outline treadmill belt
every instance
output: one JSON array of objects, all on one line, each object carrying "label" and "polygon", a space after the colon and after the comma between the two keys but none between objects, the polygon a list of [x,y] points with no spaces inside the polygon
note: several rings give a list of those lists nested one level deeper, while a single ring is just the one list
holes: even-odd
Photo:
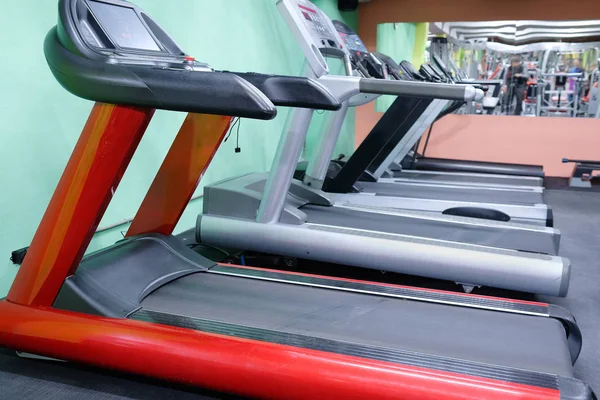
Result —
[{"label": "treadmill belt", "polygon": [[356,351],[376,353],[375,349],[383,348],[397,360],[403,359],[407,365],[415,353],[444,359],[467,360],[456,367],[467,368],[470,362],[497,365],[570,377],[572,370],[564,329],[559,321],[548,318],[533,318],[521,315],[394,299],[377,296],[284,283],[251,279],[208,273],[197,273],[179,279],[155,291],[142,301],[142,310],[133,315],[133,319],[156,320],[178,326],[204,326],[199,330],[233,329],[249,335],[272,334],[290,334],[284,340],[300,340],[307,337],[326,343],[345,343]]}]

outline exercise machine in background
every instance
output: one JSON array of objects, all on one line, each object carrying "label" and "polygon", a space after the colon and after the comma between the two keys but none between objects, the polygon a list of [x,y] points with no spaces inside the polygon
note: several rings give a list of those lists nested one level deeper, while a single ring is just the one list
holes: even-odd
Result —
[{"label": "exercise machine in background", "polygon": [[572,175],[569,180],[569,186],[583,188],[591,188],[599,179],[598,175],[593,175],[600,172],[600,161],[576,160],[564,158],[561,162],[566,163],[575,163]]}]

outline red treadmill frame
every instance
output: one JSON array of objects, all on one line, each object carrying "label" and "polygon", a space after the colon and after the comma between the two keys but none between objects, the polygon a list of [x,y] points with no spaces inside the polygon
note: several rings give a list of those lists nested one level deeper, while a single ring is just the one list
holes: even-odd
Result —
[{"label": "red treadmill frame", "polygon": [[[58,310],[51,307],[65,278],[74,273],[155,110],[96,103],[32,242],[30,249],[6,299],[0,302],[0,345],[36,354],[113,369],[235,394],[268,399],[309,399],[325,398],[362,399],[370,398],[393,399],[560,399],[560,391],[448,372],[233,337],[125,319],[114,319]],[[183,175],[187,184],[168,188],[177,192],[168,195],[170,210],[157,217],[141,209],[136,217],[140,224],[128,234],[147,233],[152,229],[170,232],[179,218],[200,177],[208,165],[229,126],[230,117],[188,116],[144,202],[151,211],[160,205],[160,189],[168,181],[166,173]],[[186,143],[194,143],[195,149],[201,149],[202,157],[192,151],[181,151]]]}]

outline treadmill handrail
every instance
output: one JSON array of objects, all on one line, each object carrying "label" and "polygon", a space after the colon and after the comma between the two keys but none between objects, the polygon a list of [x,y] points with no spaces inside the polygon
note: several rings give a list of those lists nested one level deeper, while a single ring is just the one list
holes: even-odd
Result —
[{"label": "treadmill handrail", "polygon": [[324,85],[316,80],[305,77],[300,77],[276,75],[270,75],[250,72],[244,73],[232,72],[249,82],[263,92],[275,105],[280,106],[319,109],[331,111],[338,111],[341,107],[341,102]]},{"label": "treadmill handrail", "polygon": [[360,91],[363,93],[372,93],[425,98],[470,101],[480,96],[479,90],[470,85],[447,84],[411,81],[398,81],[364,78],[360,80]]},{"label": "treadmill handrail", "polygon": [[503,84],[503,80],[499,79],[466,79],[468,80],[463,80],[456,82],[462,84],[485,85],[496,85]]}]

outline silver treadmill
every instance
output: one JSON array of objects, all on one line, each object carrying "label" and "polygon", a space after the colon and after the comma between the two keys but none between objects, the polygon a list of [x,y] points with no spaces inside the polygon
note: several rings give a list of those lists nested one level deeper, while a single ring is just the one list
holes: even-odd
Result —
[{"label": "silver treadmill", "polygon": [[[396,197],[376,196],[366,196],[362,193],[353,193],[347,194],[327,193],[333,207],[341,207],[350,210],[377,213],[372,218],[379,220],[391,215],[395,217],[394,221],[399,224],[393,232],[406,235],[445,240],[556,255],[559,249],[560,231],[548,227],[534,226],[516,221],[508,223],[480,218],[436,214],[406,209],[404,203],[410,202]],[[309,165],[309,173],[305,175],[304,184],[315,189],[321,189],[321,183],[311,178],[311,171],[327,168],[344,120],[349,107],[364,104],[373,100],[374,96],[362,93],[345,101],[340,111],[334,113],[317,147],[317,153]],[[352,68],[355,74],[368,76],[370,71],[383,65],[377,58],[370,54],[358,36],[350,27],[339,21],[332,21],[334,27],[346,46],[345,52],[333,52],[327,47],[321,50],[323,55],[330,58],[338,56],[350,60],[351,68],[347,66],[347,75]],[[320,66],[319,61],[312,58],[312,51],[305,52],[308,61],[317,71]],[[446,105],[450,100],[430,99],[432,106],[437,109]],[[361,66],[359,59],[366,60],[368,69]],[[440,89],[452,88],[452,86],[440,85]],[[321,82],[326,81],[327,76],[321,76]],[[244,181],[245,186],[253,178]],[[315,38],[315,43],[319,44],[319,38]],[[465,97],[461,97],[457,100],[462,102]],[[335,224],[330,218],[329,223]],[[307,197],[308,202],[313,201]]]},{"label": "silver treadmill", "polygon": [[[481,191],[461,186],[462,191],[444,192],[445,197],[434,187],[417,183],[413,186],[396,187],[392,181],[385,182],[385,178],[376,178],[391,173],[385,166],[396,157],[397,153],[411,148],[425,129],[431,124],[447,104],[447,100],[434,99],[429,101],[403,98],[395,101],[391,109],[386,112],[374,129],[339,172],[334,170],[334,178],[330,177],[331,168],[336,166],[330,162],[346,113],[348,104],[330,117],[328,130],[338,134],[322,135],[315,156],[310,160],[305,171],[299,171],[299,177],[305,184],[317,189],[324,189],[337,204],[383,208],[404,212],[417,211],[421,214],[436,217],[445,214],[461,215],[462,210],[484,210],[485,215],[491,214],[491,218],[519,223],[552,227],[553,221],[551,209],[537,198],[538,203],[515,201],[515,195],[509,198],[499,199],[499,195],[483,197]],[[353,45],[352,52],[363,52],[368,54],[367,60],[377,59],[369,54],[357,35],[352,35],[352,31],[336,22],[336,28],[343,31],[347,40]],[[541,188],[525,188],[525,194],[537,193],[541,196]],[[510,195],[510,192],[499,186],[499,194]],[[366,175],[368,179],[364,182],[358,180]],[[404,115],[404,120],[399,121],[399,115]],[[386,185],[378,185],[379,181]],[[356,196],[357,192],[364,196]],[[350,106],[354,99],[350,99]]]},{"label": "silver treadmill", "polygon": [[[420,199],[413,202],[406,198],[370,195],[366,192],[357,191],[350,193],[327,193],[327,197],[333,201],[333,206],[395,215],[403,218],[401,230],[395,232],[416,236],[451,240],[474,244],[481,244],[498,247],[552,254],[557,254],[560,232],[549,227],[541,226],[537,227],[531,226],[531,220],[522,221],[505,212],[510,206],[504,204],[505,209],[499,212],[497,205],[460,202],[451,206],[447,203],[436,202],[446,207],[436,213],[416,210],[425,200]],[[354,97],[343,103],[342,109],[331,116],[326,132],[320,139],[315,157],[309,162],[304,176],[297,176],[308,186],[315,189],[323,188],[324,180],[322,176],[335,166],[330,160],[349,106],[364,104],[372,99],[365,95],[358,98]],[[332,21],[335,28],[343,39],[349,50],[347,54],[356,73],[364,75],[377,74],[377,69],[383,67],[382,63],[368,51],[356,33],[342,22]],[[481,218],[468,218],[461,216],[442,215],[441,211],[451,209],[476,209],[476,214]],[[401,107],[409,101],[398,100],[400,107],[395,103],[393,112],[384,116],[384,124],[391,119],[394,126],[399,125],[394,116],[403,114]],[[436,112],[447,104],[447,100],[432,99],[429,103],[423,102]],[[512,223],[489,220],[501,217]],[[422,121],[428,114],[422,114],[416,121]],[[515,209],[522,208],[524,214],[530,210],[515,205]],[[330,50],[322,53],[332,58]],[[543,208],[543,217],[547,215],[547,208]],[[500,234],[505,240],[495,240]],[[307,53],[307,59],[310,60],[311,53]],[[374,151],[385,152],[375,147]]]},{"label": "silver treadmill", "polygon": [[[203,214],[198,217],[196,234],[198,242],[218,246],[276,254],[376,269],[380,269],[457,282],[469,286],[487,286],[561,296],[567,293],[571,265],[567,259],[550,255],[486,246],[486,229],[479,227],[478,234],[473,234],[473,225],[464,229],[460,235],[468,236],[473,240],[481,240],[478,244],[462,243],[454,238],[431,238],[406,234],[402,227],[410,217],[391,212],[354,207],[333,207],[333,201],[324,193],[292,179],[303,145],[313,111],[306,109],[295,109],[290,113],[269,174],[257,173],[229,179],[205,187]],[[423,88],[424,97],[437,95],[438,91],[426,92],[434,88],[443,88],[446,94],[467,89],[463,86],[426,84],[347,77],[328,77],[326,61],[319,50],[325,42],[330,53],[344,45],[331,22],[314,4],[300,0],[283,0],[278,3],[278,8],[309,58],[308,66],[317,66],[309,71],[336,94],[345,93],[341,98],[347,99],[347,93],[381,93],[401,95]],[[307,18],[301,4],[315,11]]]}]

